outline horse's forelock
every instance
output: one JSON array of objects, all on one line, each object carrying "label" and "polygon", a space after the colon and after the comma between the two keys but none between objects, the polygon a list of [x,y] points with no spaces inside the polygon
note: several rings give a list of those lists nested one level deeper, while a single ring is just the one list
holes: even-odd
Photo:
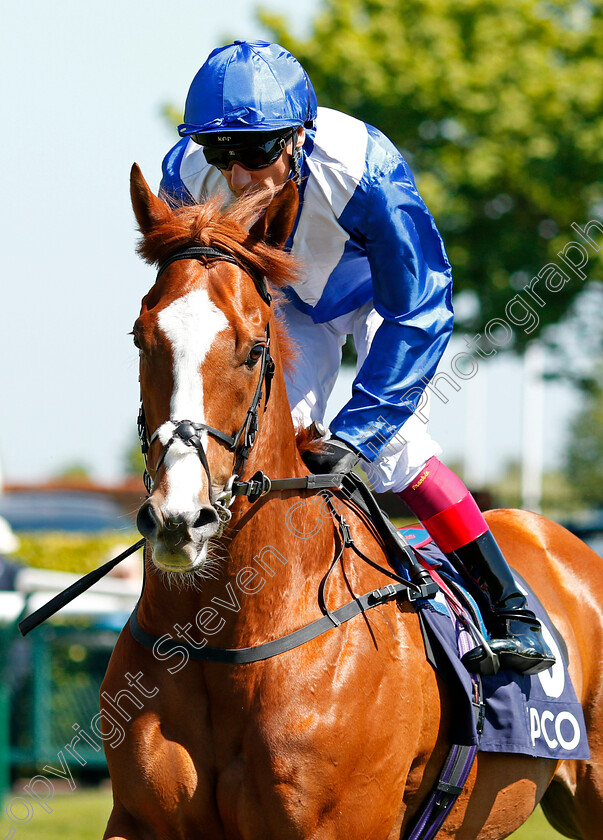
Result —
[{"label": "horse's forelock", "polygon": [[231,253],[258,273],[266,277],[272,285],[278,287],[294,282],[296,266],[292,257],[278,248],[253,240],[249,234],[249,229],[270,203],[273,193],[268,190],[261,190],[240,198],[229,207],[224,208],[221,196],[211,198],[200,204],[184,204],[172,206],[170,216],[142,235],[137,250],[141,257],[149,263],[158,265],[176,250],[196,244],[221,247]]}]

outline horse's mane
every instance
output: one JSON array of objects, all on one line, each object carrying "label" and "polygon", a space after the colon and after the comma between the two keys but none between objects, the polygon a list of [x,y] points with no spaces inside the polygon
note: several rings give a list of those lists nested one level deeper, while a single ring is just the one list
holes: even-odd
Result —
[{"label": "horse's mane", "polygon": [[310,427],[296,429],[296,444],[299,451],[302,456],[306,453],[314,453],[318,452],[322,449],[324,441],[317,430],[313,423]]},{"label": "horse's mane", "polygon": [[219,196],[211,198],[200,204],[186,204],[174,207],[148,231],[144,232],[136,250],[143,259],[152,264],[159,264],[175,251],[193,245],[215,246],[224,249],[258,273],[266,277],[272,286],[278,288],[293,282],[298,268],[293,257],[280,249],[258,240],[250,234],[250,228],[265,210],[273,196],[273,192],[265,189],[240,198],[229,207],[223,207],[223,197]]}]

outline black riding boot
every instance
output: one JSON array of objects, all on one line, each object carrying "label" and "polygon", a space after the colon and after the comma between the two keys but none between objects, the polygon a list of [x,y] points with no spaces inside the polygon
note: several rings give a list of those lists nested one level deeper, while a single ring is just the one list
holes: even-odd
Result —
[{"label": "black riding boot", "polygon": [[[501,667],[528,674],[535,674],[547,669],[555,663],[555,659],[544,639],[540,622],[527,607],[526,598],[516,585],[508,565],[491,532],[487,532],[457,550],[451,556],[451,561],[477,585],[489,614],[485,618],[491,635],[490,648],[498,655]],[[470,672],[481,672],[480,665],[487,655],[481,645],[463,656],[462,662]]]}]

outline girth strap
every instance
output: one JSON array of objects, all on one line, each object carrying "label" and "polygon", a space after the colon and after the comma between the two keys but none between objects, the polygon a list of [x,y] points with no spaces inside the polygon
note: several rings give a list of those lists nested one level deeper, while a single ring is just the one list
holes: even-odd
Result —
[{"label": "girth strap", "polygon": [[[390,584],[365,594],[307,625],[281,638],[252,647],[233,649],[210,648],[206,646],[199,648],[183,640],[150,634],[141,627],[137,618],[137,606],[129,619],[129,628],[133,638],[143,646],[153,649],[160,644],[162,654],[185,649],[191,659],[232,664],[246,664],[268,659],[297,647],[348,621],[358,615],[400,596],[408,597],[409,589],[406,584]],[[338,624],[334,623],[331,616],[336,617]]]},{"label": "girth strap", "polygon": [[405,836],[404,840],[431,840],[435,837],[463,789],[472,767],[478,750],[478,745],[462,745],[454,744],[451,748],[437,782],[429,797],[423,804],[411,830]]}]

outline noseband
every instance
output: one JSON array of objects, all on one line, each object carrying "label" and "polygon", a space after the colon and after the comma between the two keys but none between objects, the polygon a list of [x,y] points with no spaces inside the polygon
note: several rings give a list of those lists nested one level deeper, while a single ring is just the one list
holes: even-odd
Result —
[{"label": "noseband", "polygon": [[[258,430],[258,411],[265,385],[264,412],[267,407],[275,365],[270,353],[270,329],[268,323],[265,329],[266,341],[262,351],[259,379],[244,421],[233,437],[209,425],[188,420],[168,420],[173,427],[171,435],[163,446],[156,465],[156,471],[161,467],[171,446],[177,440],[195,449],[207,476],[210,502],[216,509],[223,525],[230,520],[229,504],[232,498],[232,484],[243,471]],[[234,263],[251,276],[262,299],[270,306],[272,298],[268,291],[265,278],[229,253],[218,248],[203,246],[191,246],[169,256],[159,267],[157,279],[168,266],[179,260],[193,259],[202,261],[217,260]],[[201,437],[205,432],[226,445],[236,456],[233,474],[224,491],[214,499],[209,465]],[[153,482],[147,469],[147,454],[150,447],[159,437],[159,432],[166,424],[159,427],[148,439],[143,405],[141,401],[138,419],[138,431],[145,463],[144,482],[149,496],[153,489]]]}]

